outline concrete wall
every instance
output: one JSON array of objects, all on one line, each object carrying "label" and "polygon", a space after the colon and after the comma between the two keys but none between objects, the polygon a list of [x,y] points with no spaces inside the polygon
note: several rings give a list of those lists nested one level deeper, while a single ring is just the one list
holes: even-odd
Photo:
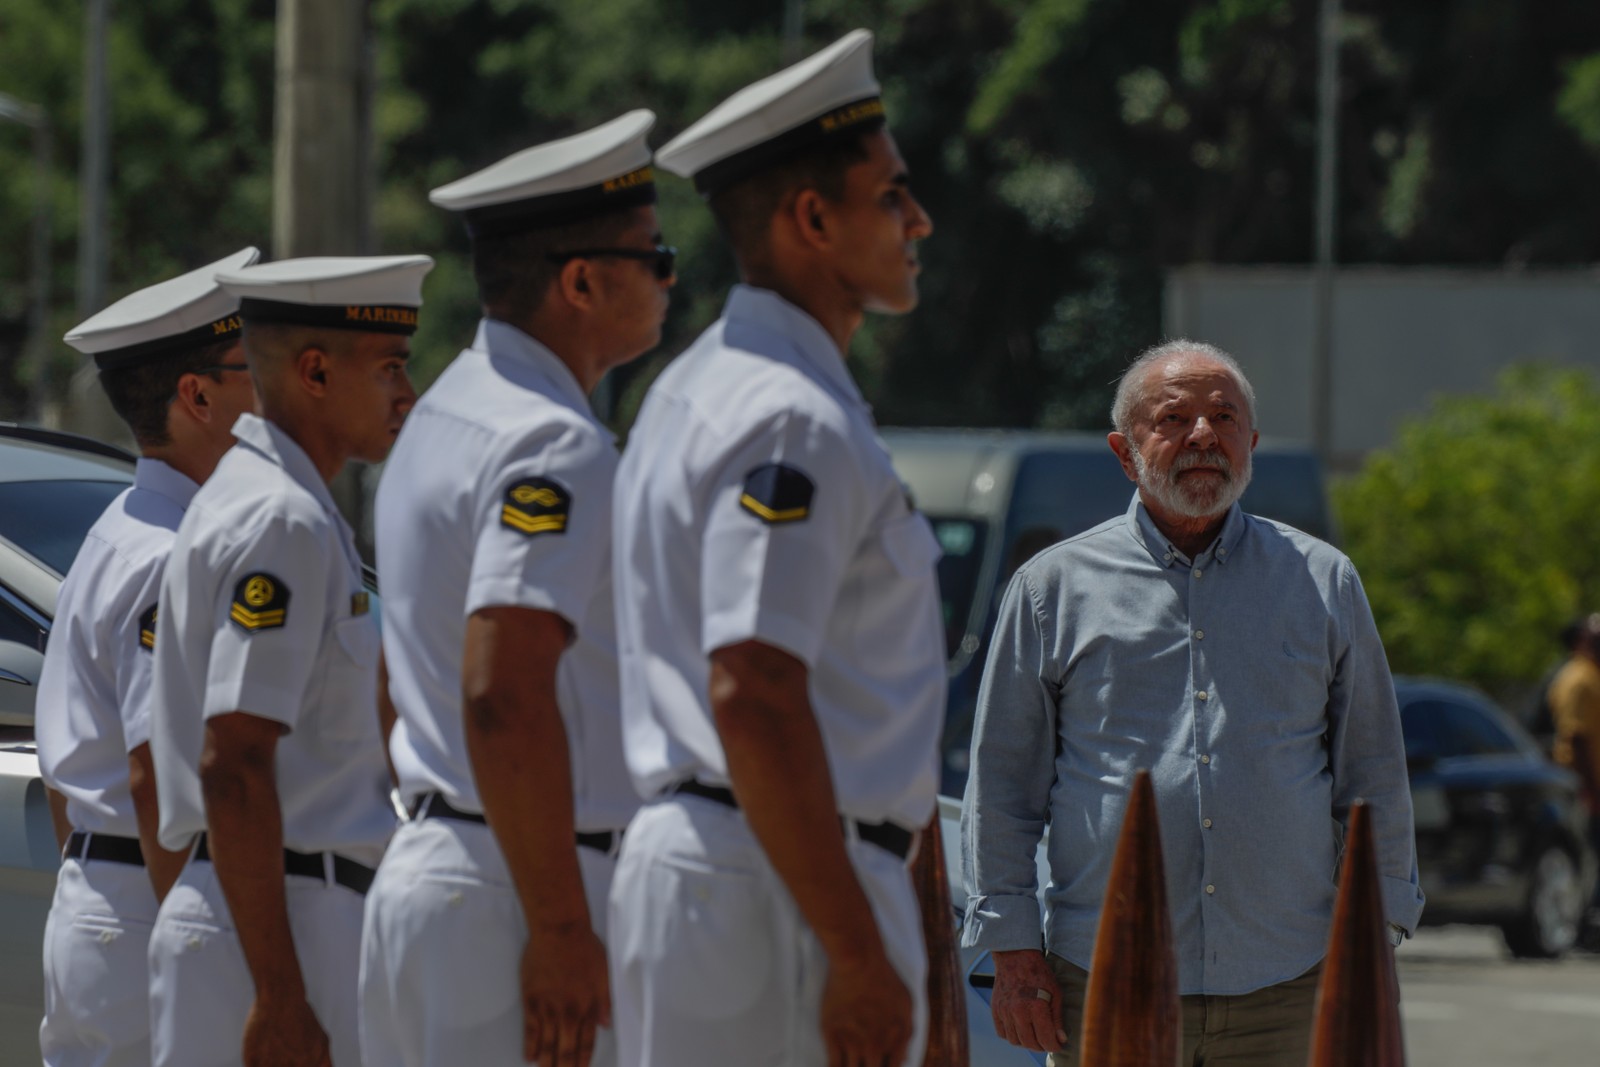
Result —
[{"label": "concrete wall", "polygon": [[[1600,270],[1508,272],[1435,269],[1345,268],[1335,276],[1333,304],[1331,425],[1334,467],[1349,469],[1369,450],[1390,443],[1402,419],[1422,412],[1435,394],[1487,391],[1502,368],[1517,362],[1542,361],[1580,365],[1600,370]],[[1165,334],[1209,341],[1233,353],[1245,367],[1257,391],[1260,429],[1274,437],[1309,441],[1312,435],[1311,371],[1313,296],[1311,269],[1304,267],[1232,267],[1196,266],[1170,271],[1165,286],[1163,322]]]}]

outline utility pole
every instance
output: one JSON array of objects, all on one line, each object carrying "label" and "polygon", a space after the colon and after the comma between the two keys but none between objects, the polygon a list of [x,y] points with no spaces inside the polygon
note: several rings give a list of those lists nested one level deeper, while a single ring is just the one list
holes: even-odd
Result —
[{"label": "utility pole", "polygon": [[28,338],[24,352],[24,365],[32,365],[33,381],[29,390],[26,417],[37,422],[41,412],[43,370],[48,346],[45,337],[50,297],[51,245],[51,212],[50,179],[53,166],[53,131],[48,115],[42,107],[0,93],[0,118],[14,121],[31,129],[34,153],[35,208],[32,221],[28,323]]},{"label": "utility pole", "polygon": [[[108,224],[108,192],[111,149],[107,69],[108,65],[107,39],[112,0],[85,0],[85,40],[84,115],[79,166],[80,191],[76,307],[80,320],[100,311],[107,302]],[[127,427],[116,415],[99,384],[94,361],[84,357],[71,378],[58,416],[64,427],[103,440],[132,444]]]},{"label": "utility pole", "polygon": [[85,117],[82,140],[77,310],[80,318],[85,318],[104,307],[106,291],[106,205],[109,165],[109,125],[106,68],[106,41],[110,12],[110,0],[86,0]]},{"label": "utility pole", "polygon": [[[274,259],[324,255],[361,255],[370,250],[370,126],[366,0],[279,0],[277,23],[272,248]],[[331,484],[332,495],[352,527],[364,559],[372,559],[365,466],[349,465]]]},{"label": "utility pole", "polygon": [[1314,283],[1310,388],[1313,443],[1325,467],[1330,466],[1333,458],[1333,386],[1334,282],[1336,253],[1337,147],[1339,89],[1339,50],[1342,19],[1341,0],[1321,0],[1319,8],[1318,43],[1319,64]]},{"label": "utility pole", "polygon": [[782,61],[786,64],[792,64],[800,60],[803,41],[804,15],[804,0],[784,0],[782,35]]},{"label": "utility pole", "polygon": [[370,197],[367,188],[368,134],[366,76],[366,0],[281,0],[278,4],[272,246],[275,259],[317,255],[358,255],[368,250]]}]

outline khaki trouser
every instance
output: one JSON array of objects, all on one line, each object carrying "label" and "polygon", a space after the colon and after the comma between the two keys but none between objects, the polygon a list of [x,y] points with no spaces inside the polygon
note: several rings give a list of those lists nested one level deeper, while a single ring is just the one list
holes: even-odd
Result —
[{"label": "khaki trouser", "polygon": [[[1181,997],[1183,1033],[1180,1067],[1304,1067],[1308,1059],[1316,993],[1322,967],[1320,963],[1300,977],[1247,994],[1235,996],[1190,995]],[[1078,1067],[1082,1015],[1089,973],[1055,954],[1047,956],[1061,990],[1063,1024],[1069,1036],[1067,1052],[1049,1054],[1048,1067]]]}]

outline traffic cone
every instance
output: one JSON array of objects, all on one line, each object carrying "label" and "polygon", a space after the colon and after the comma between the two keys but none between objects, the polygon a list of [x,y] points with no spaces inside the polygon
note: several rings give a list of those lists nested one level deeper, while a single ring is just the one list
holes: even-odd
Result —
[{"label": "traffic cone", "polygon": [[922,924],[928,959],[927,987],[929,1007],[929,1034],[922,1067],[969,1067],[969,1052],[965,995],[940,820],[937,809],[932,820],[922,832],[917,854],[911,868],[912,881],[922,910]]},{"label": "traffic cone", "polygon": [[1393,950],[1387,938],[1370,814],[1365,804],[1358,801],[1352,808],[1330,940],[1320,981],[1309,1067],[1403,1067],[1405,1060]]},{"label": "traffic cone", "polygon": [[1082,1027],[1080,1060],[1082,1067],[1176,1067],[1181,1051],[1181,1012],[1156,803],[1149,772],[1140,770],[1135,777],[1104,900],[1089,977]]}]

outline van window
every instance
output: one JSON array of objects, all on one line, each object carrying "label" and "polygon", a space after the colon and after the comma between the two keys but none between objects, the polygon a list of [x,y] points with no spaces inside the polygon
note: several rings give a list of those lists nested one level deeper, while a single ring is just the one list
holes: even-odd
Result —
[{"label": "van window", "polygon": [[986,538],[987,524],[973,519],[935,516],[927,516],[943,553],[937,565],[937,572],[946,645],[947,658],[954,657],[966,632],[978,581]]},{"label": "van window", "polygon": [[1246,512],[1282,522],[1320,539],[1330,540],[1330,529],[1319,463],[1315,456],[1307,452],[1294,453],[1258,452],[1254,455],[1252,479],[1240,503]]}]

